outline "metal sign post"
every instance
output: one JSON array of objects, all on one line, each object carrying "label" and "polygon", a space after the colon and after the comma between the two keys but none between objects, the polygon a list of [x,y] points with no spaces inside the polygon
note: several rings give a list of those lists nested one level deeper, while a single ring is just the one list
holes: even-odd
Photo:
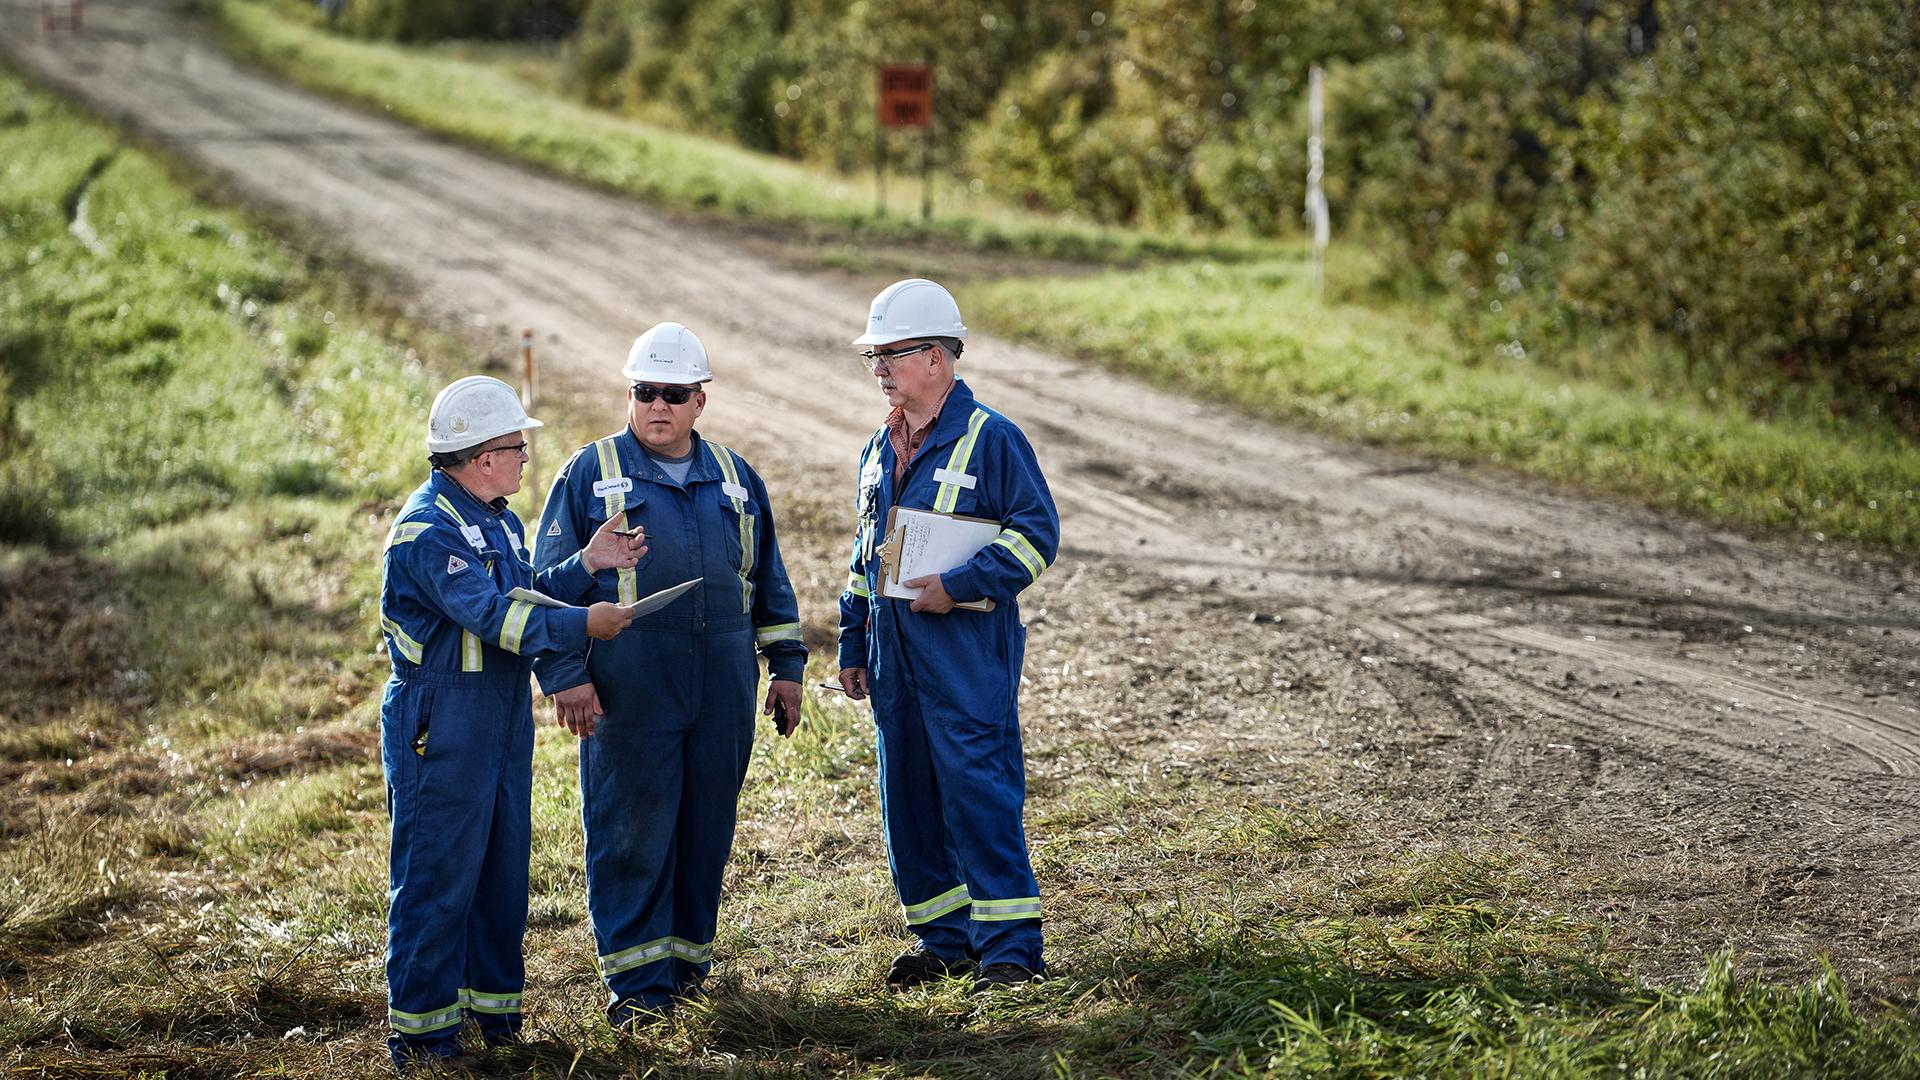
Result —
[{"label": "metal sign post", "polygon": [[877,189],[879,193],[879,212],[884,214],[884,176],[886,135],[889,130],[919,128],[923,133],[923,218],[931,216],[931,133],[933,80],[931,63],[916,64],[884,64],[879,68],[878,117],[876,140]]}]

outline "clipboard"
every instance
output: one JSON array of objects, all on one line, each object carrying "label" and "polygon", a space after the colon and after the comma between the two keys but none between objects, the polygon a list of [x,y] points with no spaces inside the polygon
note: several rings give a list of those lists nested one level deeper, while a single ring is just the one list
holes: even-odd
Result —
[{"label": "clipboard", "polygon": [[[886,528],[887,538],[880,551],[881,596],[912,600],[924,590],[899,584],[902,577],[909,580],[930,574],[938,574],[960,567],[997,538],[1002,528],[997,521],[897,506],[890,508]],[[955,604],[956,609],[984,612],[995,609],[991,598]]]}]

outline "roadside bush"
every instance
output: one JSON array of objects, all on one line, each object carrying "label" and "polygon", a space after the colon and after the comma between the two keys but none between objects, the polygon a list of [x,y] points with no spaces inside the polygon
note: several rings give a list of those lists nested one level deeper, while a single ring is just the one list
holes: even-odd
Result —
[{"label": "roadside bush", "polygon": [[1863,0],[1852,5],[1785,4],[1735,11],[1699,2],[1678,4],[1673,48],[1659,49],[1620,83],[1618,104],[1595,101],[1584,111],[1568,183],[1591,185],[1561,274],[1563,290],[1588,321],[1659,326],[1699,354],[1721,358],[1757,375],[1820,376],[1870,391],[1912,425],[1920,408],[1920,196],[1920,15],[1902,0]]},{"label": "roadside bush", "polygon": [[572,32],[579,21],[582,0],[347,0],[338,21],[345,30],[360,36],[407,42],[430,42],[454,38],[557,38]]}]

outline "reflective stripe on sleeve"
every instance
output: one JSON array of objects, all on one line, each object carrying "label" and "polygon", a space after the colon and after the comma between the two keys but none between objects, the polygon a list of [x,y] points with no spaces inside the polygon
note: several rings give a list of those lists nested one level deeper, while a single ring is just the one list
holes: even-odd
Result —
[{"label": "reflective stripe on sleeve", "polygon": [[461,1004],[471,1011],[493,1015],[507,1015],[522,1013],[523,993],[498,993],[482,992],[469,989],[461,989]]},{"label": "reflective stripe on sleeve", "polygon": [[1040,900],[1037,896],[1002,900],[974,900],[970,917],[974,921],[1004,921],[1039,918],[1041,914]]},{"label": "reflective stripe on sleeve", "polygon": [[[966,433],[956,444],[944,468],[951,473],[966,473],[980,431],[990,414],[984,409],[977,406],[969,421]],[[960,488],[958,484],[943,482],[939,486],[934,503],[933,509],[942,513],[952,513],[957,505]]]},{"label": "reflective stripe on sleeve", "polygon": [[971,900],[967,887],[963,884],[929,900],[913,905],[903,905],[908,925],[919,925],[933,920],[969,904]]},{"label": "reflective stripe on sleeve", "polygon": [[803,639],[801,624],[797,622],[786,623],[757,628],[755,634],[756,646],[764,646],[773,642],[789,640],[798,641]]},{"label": "reflective stripe on sleeve", "polygon": [[422,663],[423,651],[422,645],[407,635],[393,619],[383,616],[381,620],[382,629],[392,638],[394,644],[405,659],[417,665]]},{"label": "reflective stripe on sleeve", "polygon": [[1037,550],[1024,536],[1011,528],[1002,529],[994,544],[1005,548],[1013,554],[1029,572],[1031,580],[1036,581],[1046,567]]},{"label": "reflective stripe on sleeve", "polygon": [[871,592],[867,587],[865,579],[861,576],[850,572],[846,589],[849,594],[865,599],[871,600]]},{"label": "reflective stripe on sleeve", "polygon": [[458,1000],[451,1006],[425,1013],[409,1013],[389,1007],[389,1019],[392,1029],[404,1035],[419,1035],[441,1030],[458,1025],[463,1020],[461,1004]]},{"label": "reflective stripe on sleeve", "polygon": [[[595,443],[599,466],[599,480],[617,479],[623,476],[616,443],[617,435],[603,438]],[[636,571],[631,568],[623,568],[616,571],[618,603],[631,604],[638,600]],[[625,529],[629,526],[625,518],[624,503],[621,492],[609,491],[603,498],[606,519],[615,521],[615,529]]]},{"label": "reflective stripe on sleeve", "polygon": [[430,522],[419,522],[397,522],[388,533],[387,546],[391,547],[401,544],[412,542],[432,526]]},{"label": "reflective stripe on sleeve", "polygon": [[[752,577],[756,557],[755,516],[747,512],[745,501],[737,497],[729,497],[736,511],[742,553],[739,571],[742,589],[742,613],[751,613],[753,588]],[[737,488],[744,488],[733,452],[720,444],[708,442],[708,446],[727,483]]]},{"label": "reflective stripe on sleeve", "polygon": [[502,649],[520,655],[524,630],[535,605],[528,602],[515,600],[511,602],[508,613],[503,622],[499,643]]},{"label": "reflective stripe on sleeve", "polygon": [[462,672],[478,672],[483,670],[483,660],[480,639],[472,633],[462,629]]}]

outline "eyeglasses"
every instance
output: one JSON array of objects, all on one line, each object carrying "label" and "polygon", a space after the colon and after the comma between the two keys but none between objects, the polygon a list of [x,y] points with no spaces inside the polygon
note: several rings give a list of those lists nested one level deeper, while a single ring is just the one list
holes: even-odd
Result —
[{"label": "eyeglasses", "polygon": [[651,403],[657,398],[664,399],[669,405],[676,406],[686,404],[696,391],[692,387],[681,385],[661,387],[642,383],[631,386],[634,398],[641,403]]},{"label": "eyeglasses", "polygon": [[884,368],[890,368],[892,362],[936,347],[938,343],[930,342],[894,352],[882,352],[874,350],[865,351],[859,354],[864,360],[869,371],[876,372]]},{"label": "eyeglasses", "polygon": [[516,453],[522,456],[527,456],[528,443],[523,441],[515,444],[490,448],[481,452],[483,454],[506,452]]}]

